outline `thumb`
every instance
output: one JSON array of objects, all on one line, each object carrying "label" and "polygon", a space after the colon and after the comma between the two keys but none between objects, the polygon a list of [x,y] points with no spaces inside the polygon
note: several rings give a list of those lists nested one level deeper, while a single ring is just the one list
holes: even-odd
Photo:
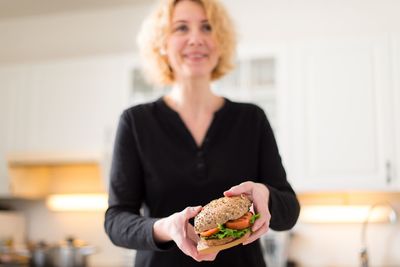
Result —
[{"label": "thumb", "polygon": [[224,196],[229,197],[237,195],[240,195],[242,193],[240,189],[240,186],[234,186],[232,187],[228,190],[224,191]]},{"label": "thumb", "polygon": [[246,195],[250,195],[252,191],[252,182],[244,182],[240,184],[232,187],[228,190],[224,192],[224,196],[228,197],[238,195],[244,194]]},{"label": "thumb", "polygon": [[231,188],[231,189],[228,190],[223,193],[225,195],[223,196],[230,197],[238,194],[235,193],[235,190]]}]

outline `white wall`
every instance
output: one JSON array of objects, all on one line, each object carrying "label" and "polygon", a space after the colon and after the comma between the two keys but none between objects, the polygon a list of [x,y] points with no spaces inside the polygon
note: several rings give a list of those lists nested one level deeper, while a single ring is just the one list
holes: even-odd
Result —
[{"label": "white wall", "polygon": [[114,246],[108,238],[104,230],[104,211],[82,212],[53,212],[47,209],[44,200],[27,201],[25,200],[12,200],[10,206],[22,212],[25,216],[27,231],[27,241],[34,242],[44,241],[49,244],[57,244],[61,241],[70,236],[80,239],[91,245],[96,247],[96,253],[88,257],[89,261],[89,266],[102,267],[127,267],[133,265],[134,251]]},{"label": "white wall", "polygon": [[237,23],[241,37],[242,42],[259,42],[260,40],[266,43],[300,39],[312,39],[325,36],[346,35],[379,34],[392,31],[400,32],[400,20],[398,13],[400,10],[400,2],[393,0],[368,0],[364,1],[356,0],[340,0],[336,1],[320,0],[269,0],[263,1],[257,0],[243,1],[237,0],[231,1],[225,0]]},{"label": "white wall", "polygon": [[[360,253],[362,247],[361,238],[361,224],[305,224],[299,223],[294,229],[294,234],[290,248],[290,258],[298,263],[302,267],[352,267],[361,266]],[[400,229],[399,224],[394,225],[386,224],[369,224],[367,231],[367,244],[370,266],[375,267],[381,266],[396,267],[400,266],[400,254],[397,252],[400,251]]]},{"label": "white wall", "polygon": [[[276,43],[298,39],[315,38],[326,36],[345,35],[381,34],[388,32],[400,32],[400,19],[398,15],[400,11],[400,2],[395,0],[354,0],[348,1],[344,0],[332,1],[324,0],[251,0],[247,1],[235,0],[223,0],[229,10],[237,25],[241,43]],[[126,6],[88,11],[40,16],[34,16],[18,19],[12,19],[0,20],[0,62],[28,61],[101,54],[119,52],[132,51],[136,50],[135,36],[145,15],[150,8],[150,5]]]},{"label": "white wall", "polygon": [[146,6],[139,6],[135,7],[126,6],[110,9],[102,9],[91,11],[58,14],[42,16],[34,16],[18,19],[11,19],[0,21],[0,63],[52,60],[56,59],[64,58],[110,54],[114,53],[134,51],[136,46],[135,40],[137,31],[142,19],[149,8]]}]

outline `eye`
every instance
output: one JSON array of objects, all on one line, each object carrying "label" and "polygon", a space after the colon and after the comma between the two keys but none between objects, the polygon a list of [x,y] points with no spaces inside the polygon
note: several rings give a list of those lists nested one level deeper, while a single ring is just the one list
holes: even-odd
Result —
[{"label": "eye", "polygon": [[212,32],[212,28],[210,24],[208,23],[206,23],[202,25],[202,30],[205,32]]},{"label": "eye", "polygon": [[188,26],[184,24],[180,24],[182,25],[179,25],[174,28],[174,32],[187,32],[188,30]]}]

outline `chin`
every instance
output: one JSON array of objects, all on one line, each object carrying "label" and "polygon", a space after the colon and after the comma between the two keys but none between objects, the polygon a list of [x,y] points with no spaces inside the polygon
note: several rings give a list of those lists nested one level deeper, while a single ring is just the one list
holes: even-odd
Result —
[{"label": "chin", "polygon": [[191,70],[193,71],[188,72],[185,76],[191,79],[206,79],[211,80],[211,71],[207,71]]},{"label": "chin", "polygon": [[205,77],[211,77],[211,74],[213,70],[215,67],[206,66],[202,64],[192,64],[190,65],[189,65],[184,68],[185,76],[188,77],[198,78]]}]

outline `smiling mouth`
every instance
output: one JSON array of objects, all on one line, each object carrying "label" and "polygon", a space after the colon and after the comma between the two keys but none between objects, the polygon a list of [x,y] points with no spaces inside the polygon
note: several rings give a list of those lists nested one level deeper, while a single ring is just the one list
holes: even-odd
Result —
[{"label": "smiling mouth", "polygon": [[188,60],[193,60],[195,61],[203,59],[208,57],[208,55],[206,54],[201,54],[197,53],[195,54],[186,54],[185,53],[184,58],[190,59]]}]

